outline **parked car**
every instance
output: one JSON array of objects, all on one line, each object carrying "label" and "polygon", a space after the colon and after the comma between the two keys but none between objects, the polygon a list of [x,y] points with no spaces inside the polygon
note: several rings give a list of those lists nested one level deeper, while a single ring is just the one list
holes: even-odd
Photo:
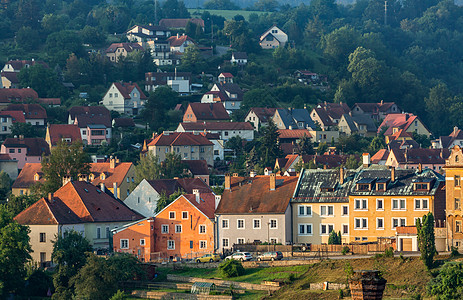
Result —
[{"label": "parked car", "polygon": [[283,256],[282,252],[278,251],[274,251],[272,252],[266,252],[257,256],[257,260],[260,261],[269,260],[273,261],[276,260],[280,260],[284,257]]},{"label": "parked car", "polygon": [[199,263],[204,262],[216,262],[220,260],[220,255],[214,253],[212,254],[206,254],[200,257],[196,258],[196,262]]},{"label": "parked car", "polygon": [[244,261],[248,261],[252,259],[252,255],[248,252],[236,252],[231,255],[226,257],[225,260],[235,259],[236,260]]}]

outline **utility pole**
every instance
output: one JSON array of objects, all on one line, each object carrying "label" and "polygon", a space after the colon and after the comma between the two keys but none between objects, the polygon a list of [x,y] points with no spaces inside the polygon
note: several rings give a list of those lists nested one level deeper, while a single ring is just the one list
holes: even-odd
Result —
[{"label": "utility pole", "polygon": [[384,8],[384,25],[387,25],[387,1],[385,1]]}]

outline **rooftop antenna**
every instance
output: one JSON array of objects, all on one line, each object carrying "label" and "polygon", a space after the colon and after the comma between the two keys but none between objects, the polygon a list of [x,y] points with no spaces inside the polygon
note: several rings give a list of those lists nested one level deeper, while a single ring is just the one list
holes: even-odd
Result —
[{"label": "rooftop antenna", "polygon": [[387,25],[387,1],[385,1],[384,8],[384,25]]}]

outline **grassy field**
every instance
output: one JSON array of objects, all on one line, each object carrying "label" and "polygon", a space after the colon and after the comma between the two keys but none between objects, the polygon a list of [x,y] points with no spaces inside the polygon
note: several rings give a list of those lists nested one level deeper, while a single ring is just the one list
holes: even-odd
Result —
[{"label": "grassy field", "polygon": [[241,15],[247,20],[249,20],[249,16],[254,13],[259,15],[260,14],[264,14],[265,12],[260,11],[256,11],[234,10],[222,10],[202,9],[188,9],[192,17],[199,17],[204,11],[208,11],[211,14],[221,16],[228,20],[232,19],[233,17],[237,15]]}]

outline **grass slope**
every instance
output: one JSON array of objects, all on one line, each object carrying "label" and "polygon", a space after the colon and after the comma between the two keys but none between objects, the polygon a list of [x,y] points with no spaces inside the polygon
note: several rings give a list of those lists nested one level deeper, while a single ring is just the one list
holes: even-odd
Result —
[{"label": "grass slope", "polygon": [[188,9],[192,17],[200,17],[201,15],[204,11],[208,11],[211,15],[216,15],[221,16],[228,20],[233,19],[233,17],[237,15],[241,15],[247,20],[249,20],[249,16],[254,13],[260,15],[260,14],[264,14],[265,12],[260,11],[256,11],[234,10],[223,10],[203,9]]},{"label": "grass slope", "polygon": [[368,259],[338,260],[328,260],[312,265],[308,268],[307,272],[292,284],[284,287],[273,295],[270,299],[290,299],[294,300],[301,299],[339,299],[339,291],[313,291],[309,290],[309,284],[323,282],[327,281],[337,283],[346,283],[346,274],[344,270],[347,264],[350,264],[354,270],[373,269],[380,270],[387,281],[387,285],[384,294],[384,299],[393,298],[403,298],[408,299],[419,294],[424,296],[426,291],[426,285],[431,278],[422,261],[418,258],[372,258]]}]

